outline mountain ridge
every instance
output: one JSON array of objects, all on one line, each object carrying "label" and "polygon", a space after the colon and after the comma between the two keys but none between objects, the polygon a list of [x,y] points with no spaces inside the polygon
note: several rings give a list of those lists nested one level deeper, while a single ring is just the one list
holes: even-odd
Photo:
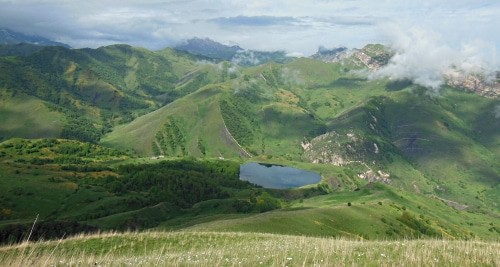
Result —
[{"label": "mountain ridge", "polygon": [[203,56],[215,60],[223,60],[230,61],[237,65],[244,66],[253,66],[267,63],[273,61],[282,63],[290,59],[289,58],[284,51],[273,51],[269,52],[265,51],[248,50],[236,45],[231,46],[222,44],[209,38],[204,38],[204,39],[195,37],[187,40],[182,44],[174,46],[175,49],[188,52],[194,55]]},{"label": "mountain ridge", "polygon": [[56,42],[46,38],[40,36],[34,35],[30,35],[18,32],[13,31],[7,28],[0,28],[0,44],[4,45],[7,44],[17,44],[24,43],[42,46],[60,46],[70,48],[70,46],[66,44],[60,42]]}]

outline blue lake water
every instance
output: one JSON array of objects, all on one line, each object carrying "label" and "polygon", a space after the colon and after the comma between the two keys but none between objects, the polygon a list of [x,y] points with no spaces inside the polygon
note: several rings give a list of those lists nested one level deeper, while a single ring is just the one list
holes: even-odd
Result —
[{"label": "blue lake water", "polygon": [[292,188],[320,182],[321,178],[320,174],[291,167],[276,165],[251,162],[251,163],[242,164],[240,167],[240,180],[244,180],[261,186],[265,188],[282,189]]}]

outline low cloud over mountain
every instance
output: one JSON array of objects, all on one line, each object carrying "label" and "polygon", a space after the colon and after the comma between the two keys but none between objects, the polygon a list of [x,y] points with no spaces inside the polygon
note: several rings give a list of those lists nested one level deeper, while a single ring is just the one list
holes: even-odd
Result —
[{"label": "low cloud over mountain", "polygon": [[387,65],[376,72],[372,74],[372,78],[386,77],[397,80],[410,80],[414,83],[430,89],[436,93],[445,82],[445,79],[466,75],[473,74],[485,76],[488,80],[492,81],[500,67],[496,50],[494,44],[478,41],[471,41],[460,43],[452,43],[437,32],[426,30],[420,27],[414,27],[405,29],[392,25],[386,27],[391,41],[391,46],[395,53]]}]

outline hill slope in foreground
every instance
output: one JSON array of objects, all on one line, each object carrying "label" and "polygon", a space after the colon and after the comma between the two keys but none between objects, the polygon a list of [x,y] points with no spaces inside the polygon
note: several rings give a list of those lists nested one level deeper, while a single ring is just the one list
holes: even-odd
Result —
[{"label": "hill slope in foreground", "polygon": [[355,266],[496,266],[500,263],[499,249],[500,244],[475,241],[410,240],[394,241],[358,241],[343,239],[321,238],[267,234],[239,233],[185,232],[148,232],[144,233],[103,234],[75,237],[59,241],[41,242],[28,245],[24,244],[0,248],[0,263],[13,266],[31,265],[35,262],[53,266],[66,265],[106,266],[111,265],[155,266],[260,266],[332,266],[336,265]]}]

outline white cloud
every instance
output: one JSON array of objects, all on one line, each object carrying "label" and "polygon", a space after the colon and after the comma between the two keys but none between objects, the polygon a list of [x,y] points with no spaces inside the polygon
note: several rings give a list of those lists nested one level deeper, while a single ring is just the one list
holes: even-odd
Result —
[{"label": "white cloud", "polygon": [[[99,0],[80,1],[60,0],[26,0],[20,1],[0,0],[0,26],[29,33],[35,33],[57,40],[66,42],[75,47],[89,46],[94,47],[110,43],[123,42],[155,49],[174,43],[179,40],[194,37],[207,37],[226,43],[237,43],[245,48],[261,50],[284,50],[312,54],[319,45],[331,46],[344,45],[350,47],[360,47],[367,43],[382,42],[386,40],[375,25],[383,21],[435,29],[451,40],[483,40],[500,45],[498,33],[500,3],[496,0],[475,1],[471,0],[435,0],[431,1],[397,0],[374,1],[370,0],[342,0],[336,1],[314,0],[309,1],[295,0],[258,1],[226,0]],[[247,24],[244,29],[239,26],[242,22]]]},{"label": "white cloud", "polygon": [[458,72],[467,74],[474,73],[480,73],[489,76],[494,75],[496,71],[500,69],[495,46],[484,42],[467,42],[463,43],[456,48],[456,44],[450,44],[450,41],[445,39],[438,33],[431,30],[419,27],[403,28],[393,25],[386,25],[385,30],[389,33],[391,41],[391,46],[395,53],[388,65],[372,74],[372,78],[387,77],[391,79],[400,80],[408,79],[419,85],[431,89],[433,93],[437,93],[441,86],[444,84],[446,76],[455,76]]}]

